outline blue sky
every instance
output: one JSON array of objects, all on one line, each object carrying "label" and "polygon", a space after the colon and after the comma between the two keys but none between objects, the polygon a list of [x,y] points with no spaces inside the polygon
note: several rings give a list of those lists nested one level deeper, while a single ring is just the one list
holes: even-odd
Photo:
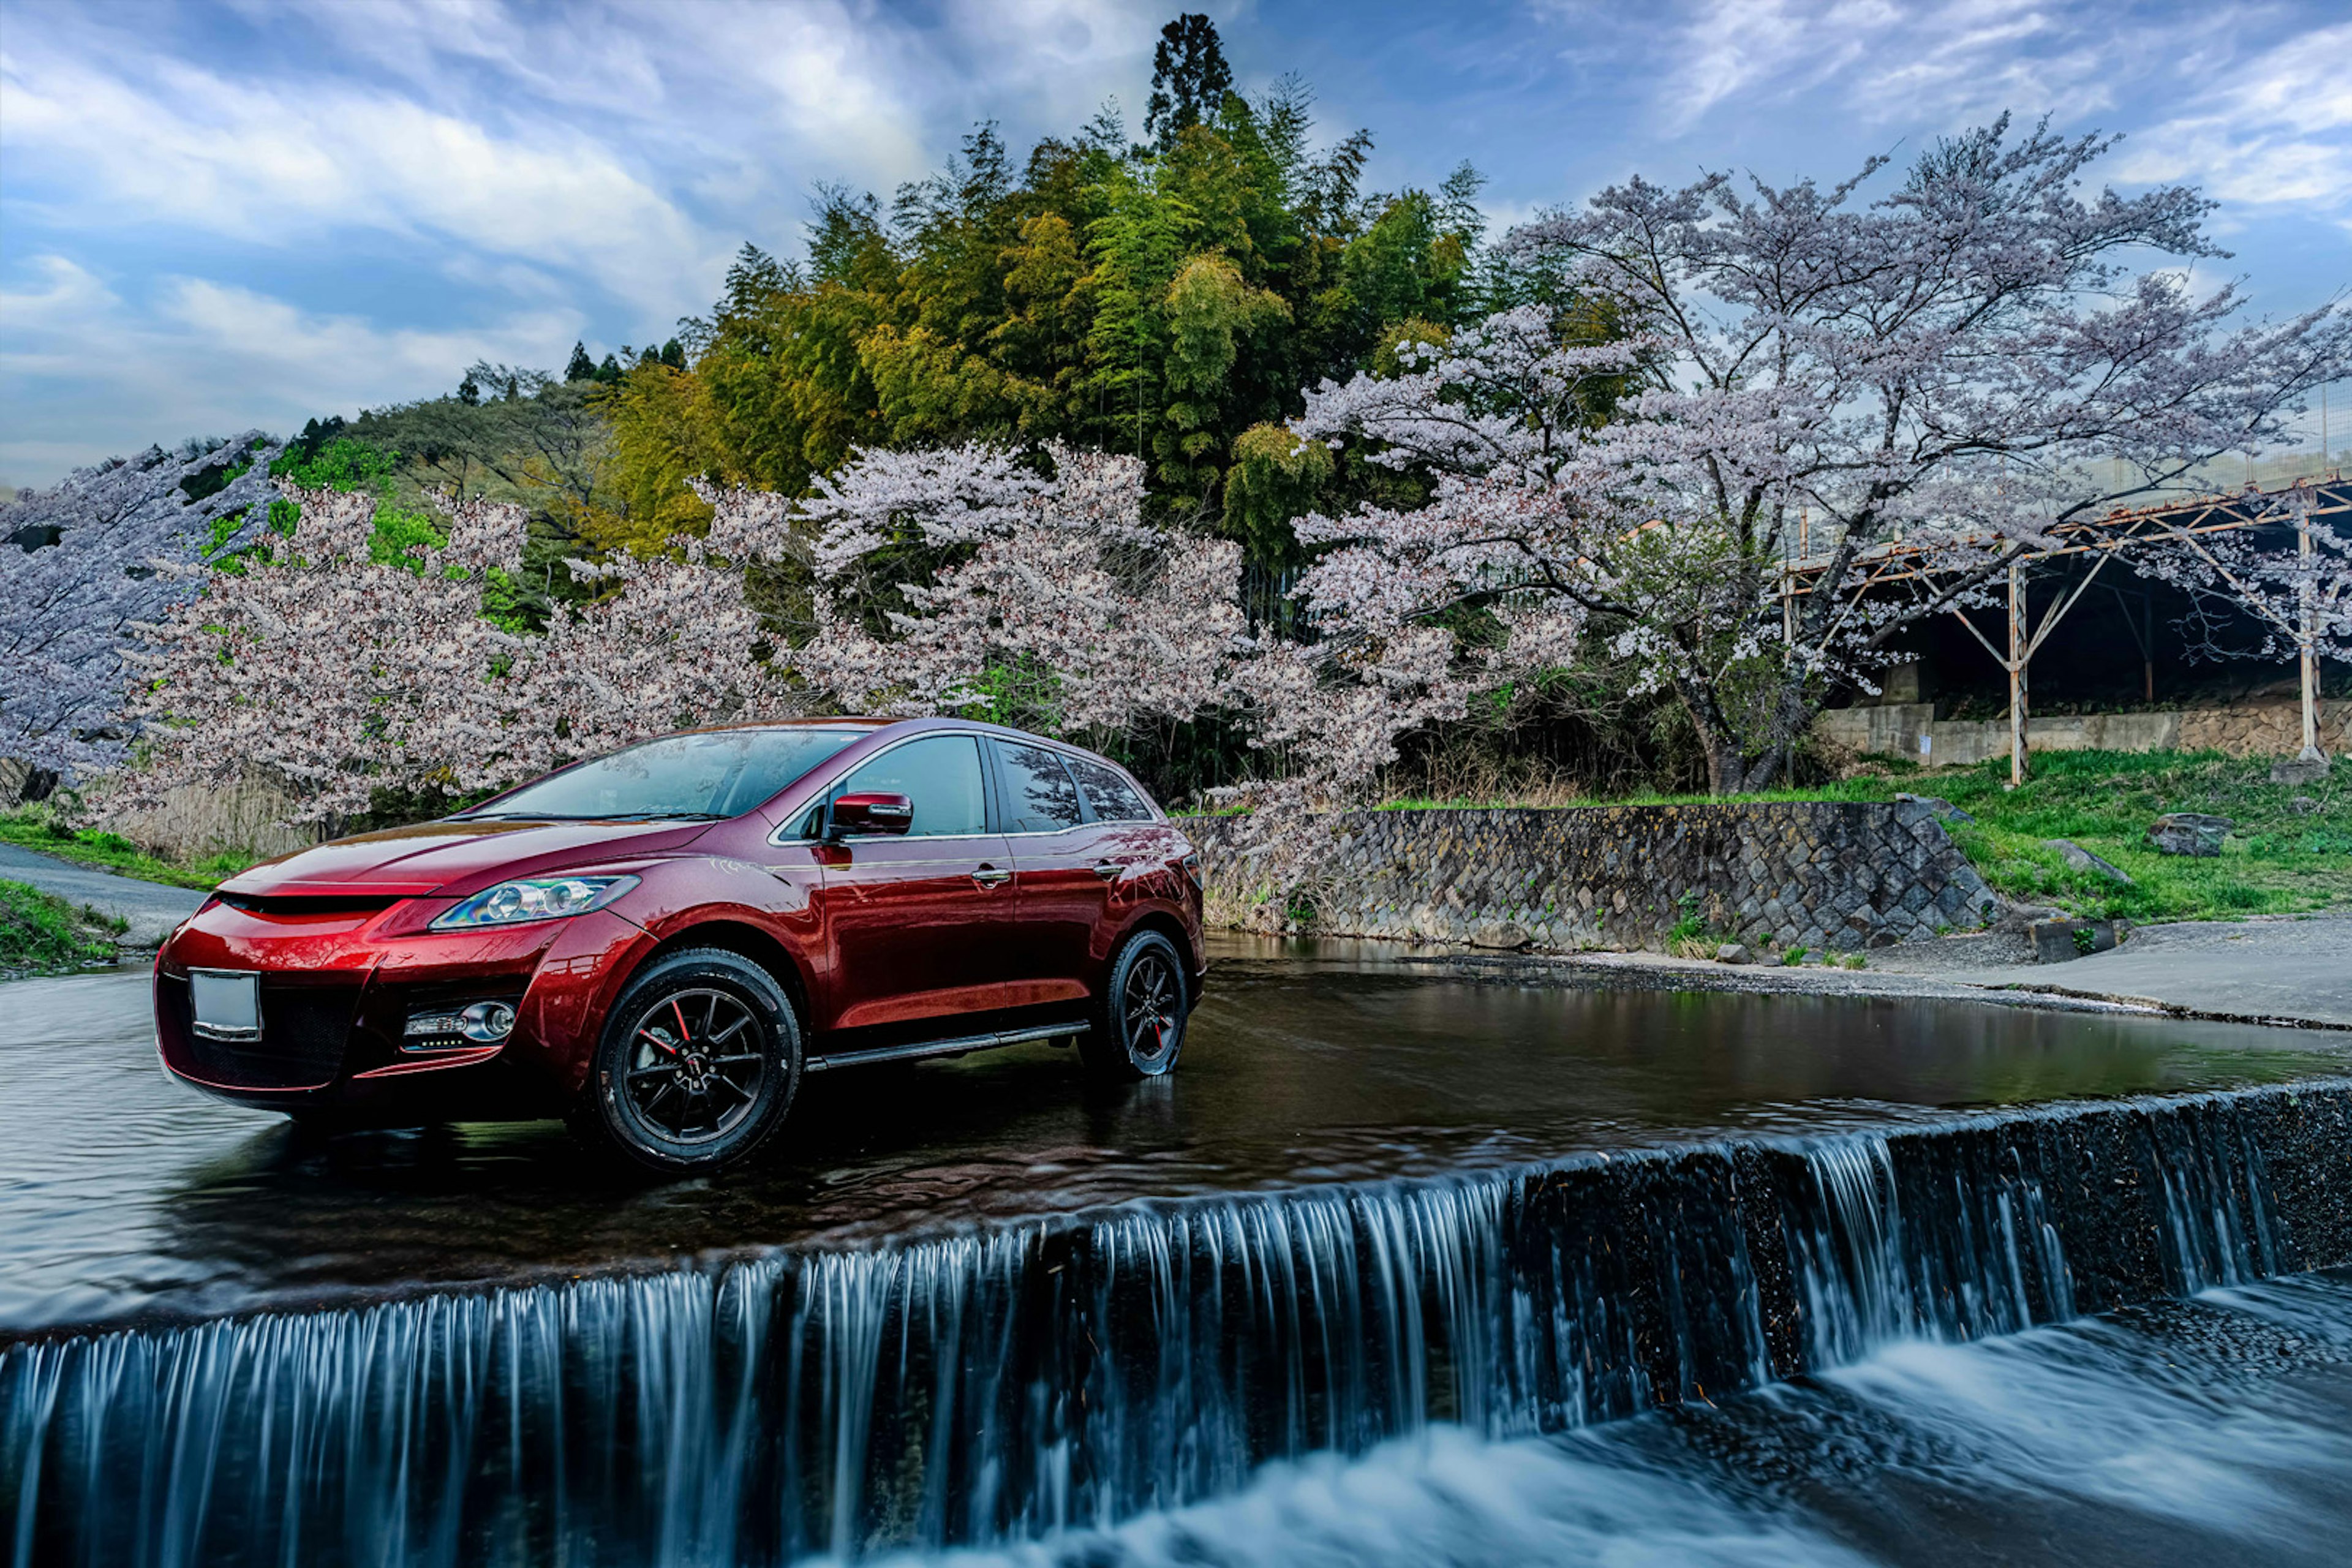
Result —
[{"label": "blue sky", "polygon": [[[996,118],[1013,144],[1074,126],[1114,97],[1139,121],[1155,33],[1178,6],[1066,0],[856,4],[845,0],[371,4],[371,0],[0,3],[0,482],[41,482],[110,452],[446,392],[478,356],[555,367],[577,337],[601,351],[667,336],[676,317],[703,310],[742,240],[792,251],[812,184],[835,178],[884,191],[930,168],[976,119]],[[1314,86],[1327,138],[1366,125],[1378,137],[1375,184],[1432,184],[1465,156],[1490,174],[1489,209],[1502,225],[1637,171],[1671,182],[1716,167],[1837,178],[1872,152],[1905,153],[2004,110],[2127,136],[2106,166],[2117,184],[2188,180],[2222,202],[2214,230],[2235,259],[2199,265],[2200,279],[2245,273],[2259,308],[2278,313],[2319,303],[2352,284],[2352,20],[2345,4],[2075,4],[2071,0],[1669,0],[1461,5],[1209,4],[1245,91],[1296,69]]]}]

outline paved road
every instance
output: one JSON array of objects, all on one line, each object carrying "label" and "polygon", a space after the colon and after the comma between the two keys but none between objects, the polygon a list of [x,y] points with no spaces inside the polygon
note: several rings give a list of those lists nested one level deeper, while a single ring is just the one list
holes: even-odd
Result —
[{"label": "paved road", "polygon": [[192,890],[139,879],[44,855],[11,844],[0,843],[0,879],[20,881],[130,921],[131,928],[122,940],[127,943],[150,947],[201,904],[205,895]]},{"label": "paved road", "polygon": [[2293,920],[2182,923],[2138,928],[2116,950],[2062,963],[1958,972],[1943,977],[1964,984],[2047,990],[2071,994],[2147,1001],[2206,1015],[2352,1027],[2352,916],[2332,915]]}]

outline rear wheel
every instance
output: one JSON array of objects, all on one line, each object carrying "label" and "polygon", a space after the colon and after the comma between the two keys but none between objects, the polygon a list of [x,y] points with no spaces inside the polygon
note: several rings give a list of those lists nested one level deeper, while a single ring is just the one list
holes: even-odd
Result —
[{"label": "rear wheel", "polygon": [[575,1132],[657,1172],[688,1175],[715,1170],[747,1157],[780,1126],[796,1089],[802,1058],[801,1031],[791,1003],[772,975],[746,957],[719,949],[690,949],[663,957],[634,978],[608,1016],[589,1085],[572,1120]]},{"label": "rear wheel", "polygon": [[1087,1068],[1098,1077],[1124,1081],[1160,1076],[1172,1070],[1181,1054],[1189,1012],[1181,960],[1175,944],[1160,932],[1147,930],[1131,936],[1116,954],[1103,994],[1097,1000],[1091,1028],[1078,1042]]}]

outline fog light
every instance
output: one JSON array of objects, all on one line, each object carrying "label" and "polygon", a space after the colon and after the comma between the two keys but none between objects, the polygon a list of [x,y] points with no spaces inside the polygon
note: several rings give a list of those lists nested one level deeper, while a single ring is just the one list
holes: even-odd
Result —
[{"label": "fog light", "polygon": [[515,1022],[515,1012],[513,1006],[502,1002],[480,1002],[467,1006],[461,1014],[461,1032],[469,1039],[485,1043],[501,1041],[510,1033]]},{"label": "fog light", "polygon": [[461,1043],[495,1044],[509,1037],[515,1023],[515,1008],[507,1002],[489,1001],[474,1003],[457,1011],[439,1010],[410,1016],[404,1028],[404,1048],[411,1051],[462,1048]]}]

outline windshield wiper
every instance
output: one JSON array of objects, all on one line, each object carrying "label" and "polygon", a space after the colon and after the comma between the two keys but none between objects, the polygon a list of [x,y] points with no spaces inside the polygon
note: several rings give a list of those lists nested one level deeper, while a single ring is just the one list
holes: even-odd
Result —
[{"label": "windshield wiper", "polygon": [[667,812],[636,812],[615,814],[615,817],[635,820],[723,820],[724,814],[696,811],[670,811]]}]

